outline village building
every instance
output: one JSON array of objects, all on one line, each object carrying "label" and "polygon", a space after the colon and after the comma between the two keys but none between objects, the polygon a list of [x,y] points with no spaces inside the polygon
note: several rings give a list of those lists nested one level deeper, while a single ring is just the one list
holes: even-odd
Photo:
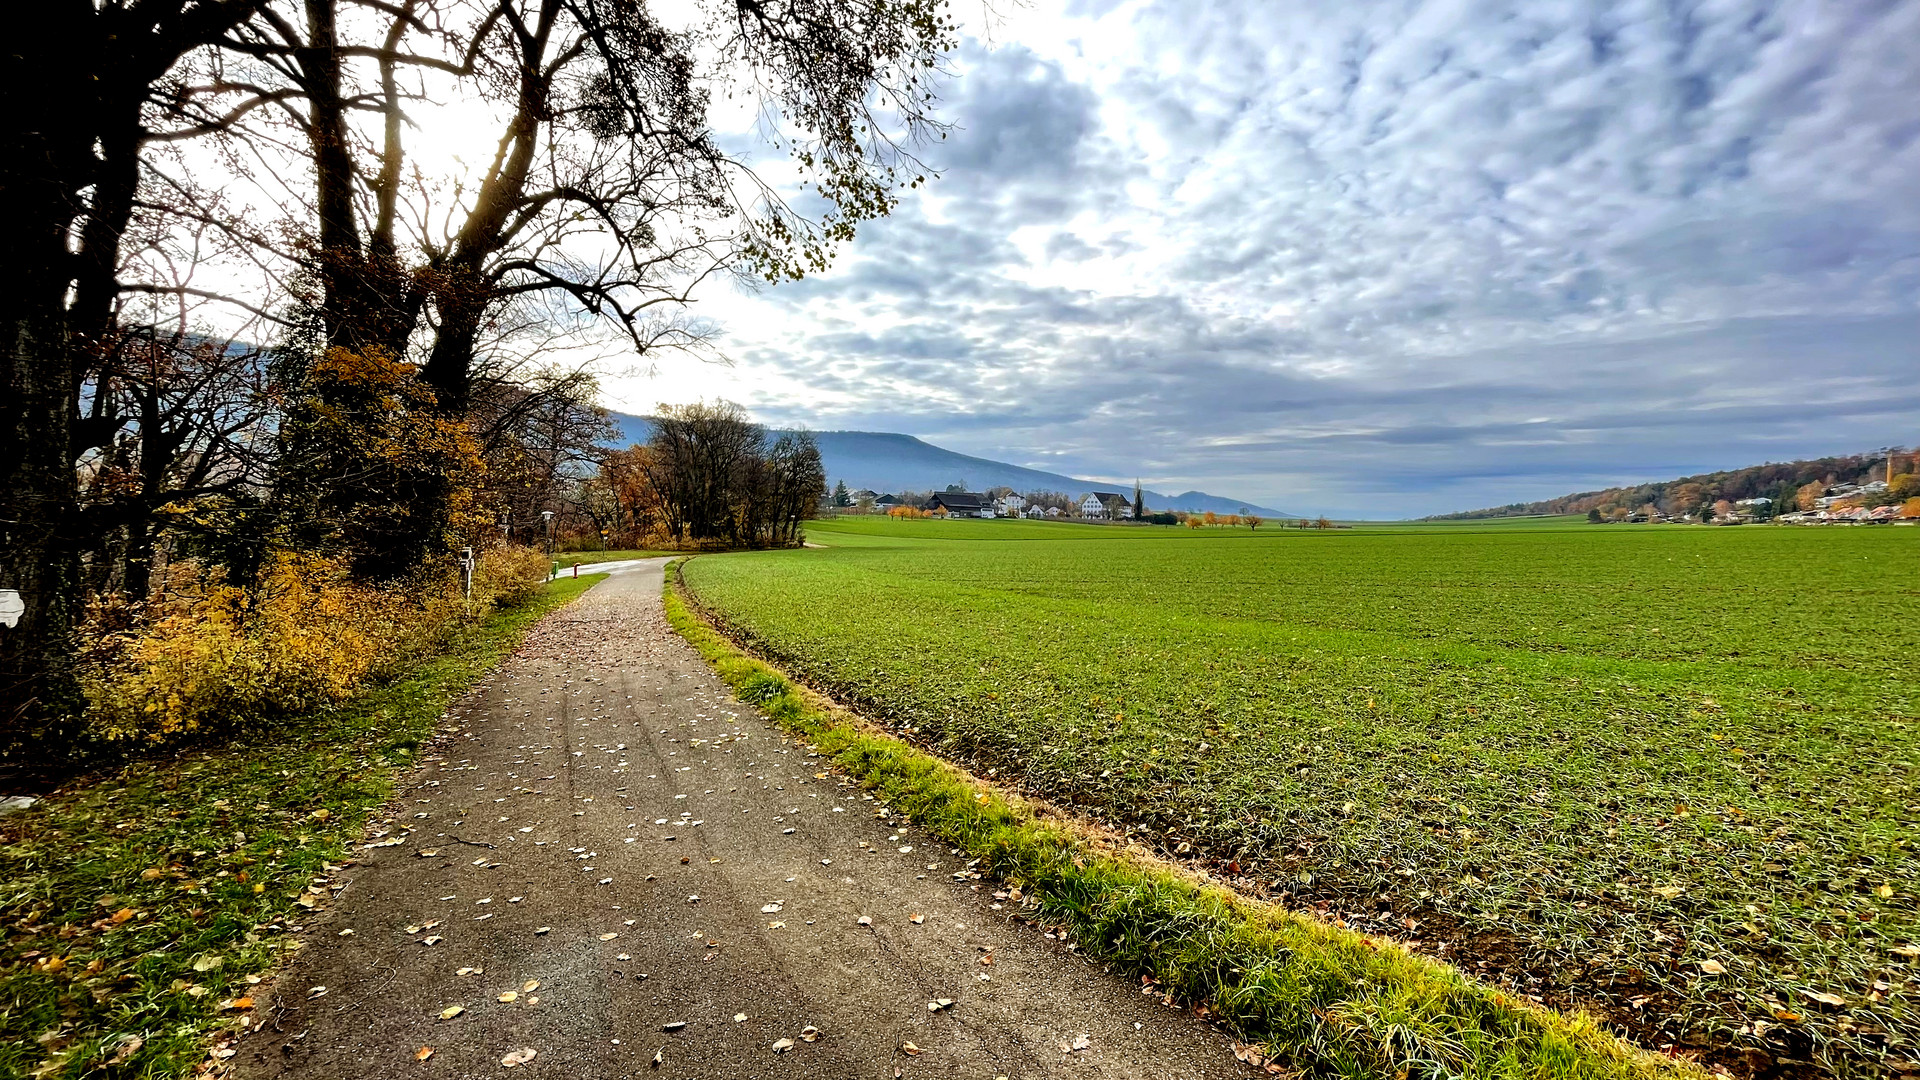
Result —
[{"label": "village building", "polygon": [[995,516],[992,507],[984,494],[975,492],[942,492],[934,494],[923,507],[930,512],[943,513],[950,517],[985,518]]}]

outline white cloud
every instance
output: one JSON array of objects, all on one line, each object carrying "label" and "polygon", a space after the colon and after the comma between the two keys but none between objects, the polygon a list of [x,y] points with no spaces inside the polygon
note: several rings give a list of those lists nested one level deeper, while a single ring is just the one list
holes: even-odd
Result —
[{"label": "white cloud", "polygon": [[1340,513],[1427,512],[1557,494],[1572,487],[1913,439],[1920,413],[1908,391],[1920,338],[1920,3],[1485,3],[1462,0],[1355,5],[1084,3],[1015,13],[995,51],[968,50],[949,104],[961,131],[931,155],[946,175],[863,238],[822,278],[749,296],[711,296],[737,364],[611,387],[625,403],[725,393],[772,420],[907,430],[966,451],[1176,489],[1194,485],[1278,506]]}]

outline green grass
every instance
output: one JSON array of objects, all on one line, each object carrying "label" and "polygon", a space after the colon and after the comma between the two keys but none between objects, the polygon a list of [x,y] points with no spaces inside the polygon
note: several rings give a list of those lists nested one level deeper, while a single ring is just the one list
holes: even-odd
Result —
[{"label": "green grass", "polygon": [[534,602],[495,613],[456,634],[443,654],[410,666],[395,679],[331,712],[70,783],[28,811],[0,819],[0,922],[7,934],[0,960],[0,1077],[187,1076],[207,1059],[209,1036],[249,1015],[249,989],[298,943],[294,935],[327,876],[347,863],[371,813],[387,801],[401,771],[412,766],[448,704],[515,646],[532,623],[600,578],[557,580]]},{"label": "green grass", "polygon": [[1089,530],[1045,523],[840,521],[809,530],[828,550],[731,554],[688,563],[687,584],[735,630],[799,676],[950,756],[1088,810],[1147,846],[1233,874],[1245,890],[1323,909],[1354,927],[1408,939],[1519,995],[1592,1009],[1643,1041],[1737,1069],[1869,1076],[1920,1057],[1916,972],[1920,746],[1912,659],[1920,653],[1920,530],[1593,526],[1535,521],[1365,527],[1337,532]]},{"label": "green grass", "polygon": [[693,614],[677,590],[665,598],[668,619],[717,669],[742,699],[753,702],[827,758],[882,794],[889,805],[976,858],[970,865],[1019,887],[1009,897],[1026,905],[1033,919],[1071,934],[1085,953],[1137,977],[1168,1000],[1199,1007],[1237,1032],[1279,1053],[1280,1062],[1314,1075],[1349,1077],[1486,1078],[1679,1078],[1702,1075],[1673,1060],[1631,1050],[1584,1017],[1560,1015],[1474,982],[1451,967],[1325,922],[1280,911],[1092,841],[1077,830],[1041,820],[1029,805],[979,785],[951,766],[892,737],[865,729],[762,662],[745,655]]}]

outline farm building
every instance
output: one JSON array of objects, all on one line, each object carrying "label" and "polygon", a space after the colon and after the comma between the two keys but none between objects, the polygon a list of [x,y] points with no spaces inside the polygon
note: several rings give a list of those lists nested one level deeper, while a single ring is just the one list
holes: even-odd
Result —
[{"label": "farm building", "polygon": [[1113,518],[1128,519],[1132,517],[1131,499],[1119,493],[1100,491],[1094,491],[1083,496],[1079,503],[1081,517],[1099,519]]},{"label": "farm building", "polygon": [[980,518],[993,517],[993,510],[984,494],[975,492],[942,492],[934,494],[923,508],[931,512],[944,512],[951,517]]}]

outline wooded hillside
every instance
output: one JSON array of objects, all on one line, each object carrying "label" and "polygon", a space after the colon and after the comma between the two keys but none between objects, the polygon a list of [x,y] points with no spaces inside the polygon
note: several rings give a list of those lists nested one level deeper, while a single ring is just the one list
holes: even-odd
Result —
[{"label": "wooded hillside", "polygon": [[1580,514],[1611,507],[1640,507],[1651,503],[1665,510],[1686,510],[1704,501],[1768,498],[1780,503],[1792,501],[1800,488],[1815,482],[1831,485],[1885,479],[1890,454],[1894,459],[1894,473],[1920,471],[1912,452],[1900,446],[1850,455],[1765,464],[1688,476],[1672,480],[1569,494],[1557,498],[1433,516],[1422,520],[1466,520],[1522,516]]}]

